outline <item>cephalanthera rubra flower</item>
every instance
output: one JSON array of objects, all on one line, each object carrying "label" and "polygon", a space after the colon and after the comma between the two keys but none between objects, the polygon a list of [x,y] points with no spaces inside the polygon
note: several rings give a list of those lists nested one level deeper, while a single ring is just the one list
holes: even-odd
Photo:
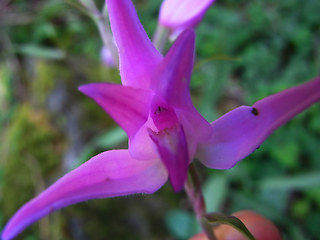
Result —
[{"label": "cephalanthera rubra flower", "polygon": [[274,130],[315,102],[320,100],[320,77],[311,81],[268,97],[257,102],[252,107],[242,106],[226,114],[212,123],[207,122],[197,111],[193,105],[190,96],[189,83],[194,61],[194,44],[195,36],[193,30],[188,30],[181,34],[164,57],[155,49],[144,30],[130,0],[107,0],[111,25],[114,37],[119,53],[122,85],[107,83],[98,83],[81,86],[79,90],[95,100],[129,135],[129,149],[106,151],[92,158],[82,165],[64,176],[46,190],[22,207],[10,220],[2,233],[2,240],[12,239],[31,223],[56,210],[72,204],[90,199],[112,197],[138,193],[154,193],[169,179],[175,191],[182,189],[186,179],[188,167],[195,156],[207,167],[221,169],[228,169],[255,150]]}]

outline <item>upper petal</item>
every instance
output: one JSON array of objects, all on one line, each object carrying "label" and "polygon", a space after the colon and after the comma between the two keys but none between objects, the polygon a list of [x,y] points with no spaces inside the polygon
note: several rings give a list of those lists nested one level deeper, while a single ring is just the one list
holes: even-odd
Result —
[{"label": "upper petal", "polygon": [[121,80],[124,85],[147,89],[150,85],[151,76],[153,71],[162,58],[162,56],[153,45],[140,22],[131,0],[106,0],[109,14],[112,32],[118,49],[119,55]]},{"label": "upper petal", "polygon": [[152,96],[153,95],[151,91],[129,87],[125,87],[121,85],[108,83],[94,83],[80,86],[79,90],[97,102],[107,113],[111,115],[114,120],[126,131],[129,137],[133,137],[134,135],[147,120],[149,113],[150,104]]},{"label": "upper petal", "polygon": [[2,239],[7,240],[12,239],[29,225],[46,215],[56,210],[75,203],[95,198],[102,198],[120,196],[136,193],[152,193],[158,190],[167,180],[167,172],[161,161],[139,161],[131,158],[127,150],[115,150],[102,153],[94,157],[76,169],[67,174],[42,193],[32,200],[24,205],[10,220],[2,233]]},{"label": "upper petal", "polygon": [[189,87],[191,74],[192,72],[194,60],[195,42],[195,35],[192,30],[188,30],[182,33],[172,46],[158,68],[152,84],[152,87],[155,92],[163,97],[166,101],[166,102],[172,106],[182,108],[189,108],[192,104]]},{"label": "upper petal", "polygon": [[239,161],[254,151],[273,131],[299,113],[314,103],[320,100],[320,76],[314,80],[267,97],[257,102],[251,107],[244,106],[237,108],[226,114],[212,123],[212,135],[210,140],[205,144],[200,145],[198,153],[199,160],[208,167],[219,169],[227,169],[232,167]]},{"label": "upper petal", "polygon": [[203,0],[199,1],[189,0],[164,0],[162,4],[160,10],[159,19],[159,23],[173,30],[174,31],[179,30],[177,31],[182,31],[186,29],[194,26],[200,22],[204,15],[206,11],[215,0]]}]

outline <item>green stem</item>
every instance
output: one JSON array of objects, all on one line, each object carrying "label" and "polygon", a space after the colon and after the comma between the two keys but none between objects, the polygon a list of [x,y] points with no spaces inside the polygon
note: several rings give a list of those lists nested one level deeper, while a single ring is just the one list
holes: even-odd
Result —
[{"label": "green stem", "polygon": [[188,172],[188,178],[185,184],[185,190],[195,213],[197,219],[201,225],[202,228],[204,232],[207,236],[209,240],[216,240],[216,238],[213,233],[212,228],[205,218],[204,217],[206,213],[204,197],[203,198],[201,183],[196,169],[194,165],[190,164]]},{"label": "green stem", "polygon": [[110,49],[114,63],[117,67],[119,64],[119,58],[117,49],[113,39],[109,22],[107,16],[107,9],[106,4],[104,7],[102,13],[99,11],[93,0],[79,0],[79,1],[89,12],[92,18],[96,24],[98,28],[101,37],[104,45]]},{"label": "green stem", "polygon": [[159,24],[158,25],[155,32],[153,39],[154,46],[161,52],[163,52],[165,46],[167,42],[169,37],[170,31],[169,29]]},{"label": "green stem", "polygon": [[95,21],[98,27],[99,32],[102,38],[104,45],[108,47],[110,49],[112,56],[114,62],[117,67],[119,64],[119,58],[117,49],[112,36],[110,27],[109,22],[105,16],[100,13],[100,14],[96,20],[97,21]]}]

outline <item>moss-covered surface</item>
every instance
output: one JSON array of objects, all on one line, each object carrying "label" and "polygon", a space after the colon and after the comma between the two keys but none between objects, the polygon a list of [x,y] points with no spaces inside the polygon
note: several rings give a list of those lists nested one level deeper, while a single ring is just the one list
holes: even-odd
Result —
[{"label": "moss-covered surface", "polygon": [[48,181],[51,181],[60,165],[62,154],[65,148],[65,141],[63,135],[55,128],[51,125],[46,112],[33,109],[28,103],[17,107],[10,123],[7,127],[7,131],[4,134],[6,138],[2,139],[1,152],[3,160],[1,166],[3,170],[2,185],[2,194],[1,203],[5,220],[7,219],[20,207],[47,186]]}]

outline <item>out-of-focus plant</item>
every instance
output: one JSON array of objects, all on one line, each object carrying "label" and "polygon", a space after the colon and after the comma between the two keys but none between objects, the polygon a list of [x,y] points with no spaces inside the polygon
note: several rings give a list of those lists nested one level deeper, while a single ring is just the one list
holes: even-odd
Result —
[{"label": "out-of-focus plant", "polygon": [[158,49],[162,49],[168,34],[172,41],[177,38],[180,33],[187,29],[192,28],[199,24],[207,10],[210,6],[215,0],[205,0],[201,1],[187,0],[182,1],[180,0],[164,0],[160,8],[159,17],[159,24],[154,38],[154,42]]}]

